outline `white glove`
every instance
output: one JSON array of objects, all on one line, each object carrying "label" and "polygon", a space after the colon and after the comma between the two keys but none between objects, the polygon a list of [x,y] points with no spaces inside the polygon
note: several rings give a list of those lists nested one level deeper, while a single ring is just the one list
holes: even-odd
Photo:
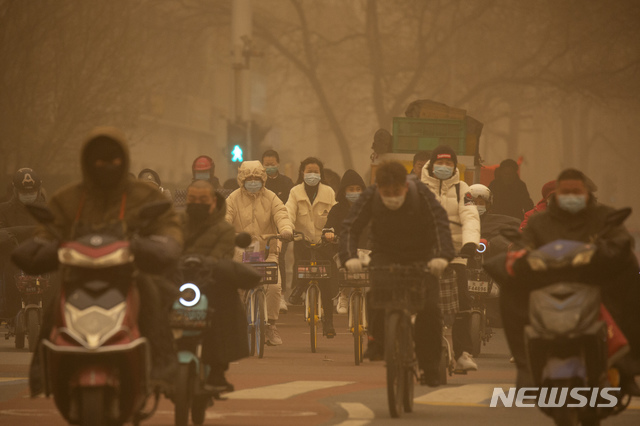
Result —
[{"label": "white glove", "polygon": [[429,261],[427,265],[429,269],[431,274],[438,278],[440,278],[449,263],[446,259],[440,258],[434,258]]},{"label": "white glove", "polygon": [[280,233],[280,234],[286,241],[290,241],[292,239],[293,235],[293,234],[291,231],[287,230],[282,230]]},{"label": "white glove", "polygon": [[362,264],[360,260],[357,258],[353,258],[346,261],[345,266],[349,272],[355,273],[362,272],[363,270]]}]

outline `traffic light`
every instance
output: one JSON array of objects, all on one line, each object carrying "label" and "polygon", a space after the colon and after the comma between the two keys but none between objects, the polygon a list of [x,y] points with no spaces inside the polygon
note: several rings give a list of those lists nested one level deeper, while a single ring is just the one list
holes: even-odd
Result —
[{"label": "traffic light", "polygon": [[233,163],[242,163],[244,160],[247,153],[248,138],[246,125],[242,122],[228,122],[227,127],[227,153],[229,160]]}]

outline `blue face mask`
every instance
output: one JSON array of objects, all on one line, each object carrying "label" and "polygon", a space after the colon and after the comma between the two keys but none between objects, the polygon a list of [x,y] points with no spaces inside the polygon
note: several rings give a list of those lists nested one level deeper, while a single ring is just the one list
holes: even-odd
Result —
[{"label": "blue face mask", "polygon": [[205,171],[196,171],[195,174],[195,179],[198,180],[209,180],[210,176],[209,172]]},{"label": "blue face mask", "polygon": [[356,201],[357,201],[361,194],[361,192],[348,192],[350,193],[345,193],[345,196],[348,201],[352,203],[353,203]]},{"label": "blue face mask", "polygon": [[321,175],[318,173],[305,173],[304,176],[304,181],[307,185],[312,186],[317,186],[321,179]]},{"label": "blue face mask", "polygon": [[268,176],[272,177],[277,175],[278,173],[278,166],[268,166],[264,168]]},{"label": "blue face mask", "polygon": [[257,193],[261,189],[263,185],[261,181],[250,181],[246,180],[244,184],[245,189],[250,193]]},{"label": "blue face mask", "polygon": [[587,204],[587,199],[586,195],[568,194],[564,194],[562,195],[556,194],[556,199],[558,207],[570,213],[575,214],[581,211],[586,208]]},{"label": "blue face mask", "polygon": [[453,167],[444,165],[439,165],[435,164],[433,168],[433,175],[437,178],[441,180],[445,180],[450,178],[453,174]]}]

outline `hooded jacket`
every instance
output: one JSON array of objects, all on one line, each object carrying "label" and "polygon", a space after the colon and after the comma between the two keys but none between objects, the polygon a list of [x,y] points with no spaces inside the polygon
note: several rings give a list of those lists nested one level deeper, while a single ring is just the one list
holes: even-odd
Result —
[{"label": "hooded jacket", "polygon": [[[264,250],[267,241],[262,236],[269,234],[276,234],[285,230],[291,232],[293,228],[287,210],[275,193],[264,187],[267,177],[265,169],[259,161],[244,161],[238,171],[238,182],[240,188],[232,192],[227,199],[226,221],[232,225],[237,232],[248,232],[252,237],[254,242],[258,240],[260,250]],[[252,175],[260,178],[263,184],[261,189],[256,193],[249,193],[244,186],[245,180]],[[276,262],[278,257],[273,249],[266,260]],[[235,260],[240,260],[238,255]]]},{"label": "hooded jacket", "polygon": [[304,183],[300,183],[292,188],[286,206],[292,223],[297,231],[303,232],[310,241],[319,242],[322,236],[322,229],[325,228],[329,212],[336,203],[334,190],[330,186],[320,183],[318,185],[318,191],[315,199],[311,202],[306,192]]},{"label": "hooded jacket", "polygon": [[217,260],[226,259],[232,259],[235,252],[235,229],[225,219],[227,208],[225,198],[220,194],[216,192],[216,208],[204,222],[198,224],[191,221],[188,215],[183,214],[184,234],[184,254],[200,254]]},{"label": "hooded jacket", "polygon": [[[429,163],[428,161],[423,169],[421,181],[429,188],[446,211],[448,216],[450,229],[453,242],[456,253],[459,253],[461,249],[465,244],[472,243],[478,246],[480,238],[480,219],[477,208],[473,203],[471,195],[467,195],[470,190],[466,182],[460,180],[459,170],[456,168],[454,175],[450,178],[446,180],[441,180],[429,175]],[[458,257],[452,263],[466,264],[466,260]],[[459,184],[459,190],[455,188]]]},{"label": "hooded jacket", "polygon": [[[171,209],[144,227],[139,215],[141,208],[147,204],[167,200],[158,189],[129,175],[130,160],[128,147],[124,137],[117,129],[102,127],[94,130],[84,142],[81,152],[81,165],[83,178],[81,182],[68,185],[54,194],[47,203],[55,218],[52,225],[64,239],[71,239],[88,232],[109,228],[123,229],[126,237],[131,237],[137,228],[141,237],[154,235],[171,238],[181,247],[183,240],[183,236],[177,214]],[[92,179],[90,172],[92,167],[87,158],[87,148],[90,142],[100,137],[106,137],[115,142],[122,151],[123,166],[116,185],[108,190],[101,189]],[[38,226],[37,236],[47,239],[55,238],[44,226]]]},{"label": "hooded jacket", "polygon": [[[352,205],[346,198],[346,189],[348,186],[357,185],[361,187],[363,192],[366,188],[364,181],[360,175],[353,170],[349,169],[344,174],[341,181],[340,187],[336,196],[337,202],[332,208],[328,215],[325,227],[328,228],[333,228],[335,233],[338,234],[342,231],[342,225],[348,214],[352,206]],[[367,248],[369,233],[367,228],[361,233],[358,245],[359,248]]]}]

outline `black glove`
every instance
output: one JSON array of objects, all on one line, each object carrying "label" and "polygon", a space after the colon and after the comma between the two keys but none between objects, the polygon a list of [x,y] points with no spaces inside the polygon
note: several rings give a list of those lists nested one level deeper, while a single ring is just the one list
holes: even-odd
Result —
[{"label": "black glove", "polygon": [[475,243],[466,243],[462,248],[460,252],[461,257],[468,258],[472,257],[476,253],[477,249],[477,247]]},{"label": "black glove", "polygon": [[54,271],[59,267],[58,253],[59,241],[53,241],[37,238],[32,238],[19,245],[13,252],[11,256],[12,261],[22,270],[29,275],[38,275]]},{"label": "black glove", "polygon": [[181,249],[178,243],[171,238],[163,236],[153,235],[151,236],[138,238],[131,240],[130,245],[131,250],[135,258],[135,264],[141,271],[154,274],[158,274],[163,272],[175,264],[181,255]]}]

